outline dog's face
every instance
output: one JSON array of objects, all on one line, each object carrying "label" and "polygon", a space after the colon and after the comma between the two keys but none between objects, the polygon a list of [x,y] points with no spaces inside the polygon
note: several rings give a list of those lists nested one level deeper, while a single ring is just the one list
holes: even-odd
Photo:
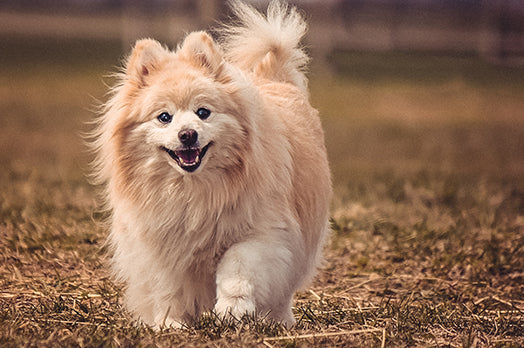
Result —
[{"label": "dog's face", "polygon": [[247,110],[251,109],[249,97],[249,87],[245,80],[236,70],[226,67],[218,48],[206,33],[195,33],[187,37],[182,46],[177,52],[170,52],[159,45],[156,41],[144,40],[137,43],[126,68],[126,75],[122,90],[125,96],[127,113],[119,126],[120,151],[123,167],[135,172],[139,169],[133,167],[139,166],[151,173],[158,175],[196,175],[207,170],[224,169],[230,171],[242,165],[247,148],[251,124]]},{"label": "dog's face", "polygon": [[174,67],[158,79],[143,95],[144,100],[142,114],[147,120],[137,126],[133,133],[143,140],[149,148],[150,156],[160,163],[169,165],[181,174],[195,173],[199,169],[203,170],[211,159],[213,167],[223,165],[221,154],[228,154],[235,145],[242,142],[242,126],[232,110],[227,110],[220,101],[228,97],[221,93],[221,86],[208,77],[195,75],[191,76],[191,66]]}]

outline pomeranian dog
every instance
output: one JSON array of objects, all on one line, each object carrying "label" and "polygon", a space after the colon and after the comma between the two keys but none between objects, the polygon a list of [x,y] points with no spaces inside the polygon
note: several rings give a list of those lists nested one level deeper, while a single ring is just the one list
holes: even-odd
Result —
[{"label": "pomeranian dog", "polygon": [[138,320],[154,327],[166,327],[197,319],[203,312],[213,312],[221,318],[240,318],[245,315],[259,315],[291,326],[295,321],[291,308],[294,292],[311,280],[319,263],[323,244],[329,231],[328,212],[331,193],[331,181],[322,128],[317,111],[309,104],[305,69],[309,58],[299,44],[307,25],[296,9],[277,1],[270,2],[266,16],[238,0],[229,4],[237,21],[221,27],[217,41],[205,32],[192,32],[174,52],[151,39],[137,41],[96,123],[92,144],[96,152],[94,177],[104,188],[105,203],[111,214],[109,243],[115,277],[125,284],[125,304]]}]

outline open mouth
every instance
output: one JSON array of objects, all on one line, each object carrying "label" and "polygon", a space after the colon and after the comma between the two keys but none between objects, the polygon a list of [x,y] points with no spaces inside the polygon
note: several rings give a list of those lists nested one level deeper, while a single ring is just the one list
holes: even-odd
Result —
[{"label": "open mouth", "polygon": [[184,148],[176,150],[171,150],[167,148],[162,146],[161,149],[165,151],[171,158],[175,160],[180,167],[184,170],[188,172],[193,172],[200,166],[201,162],[205,155],[211,143],[210,143],[205,146],[201,148],[196,148],[192,147]]}]

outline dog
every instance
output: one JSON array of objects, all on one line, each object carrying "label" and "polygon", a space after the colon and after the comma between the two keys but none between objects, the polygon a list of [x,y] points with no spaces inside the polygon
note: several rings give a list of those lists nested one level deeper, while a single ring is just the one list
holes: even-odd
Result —
[{"label": "dog", "polygon": [[310,58],[299,44],[307,29],[305,21],[296,9],[278,1],[271,2],[265,15],[238,0],[229,3],[236,20],[219,28],[219,40],[204,31],[190,33],[175,50],[170,50],[151,38],[137,41],[97,118],[91,144],[95,154],[93,176],[97,185],[103,186],[104,203],[110,213],[110,233],[108,239],[115,279],[124,283],[126,308],[141,322],[157,328],[182,325],[197,319],[203,313],[214,313],[221,318],[241,318],[245,315],[260,315],[289,326],[295,322],[292,310],[294,292],[310,282],[321,260],[322,249],[329,233],[329,205],[331,194],[331,180],[322,127],[317,111],[310,105],[305,70]]}]

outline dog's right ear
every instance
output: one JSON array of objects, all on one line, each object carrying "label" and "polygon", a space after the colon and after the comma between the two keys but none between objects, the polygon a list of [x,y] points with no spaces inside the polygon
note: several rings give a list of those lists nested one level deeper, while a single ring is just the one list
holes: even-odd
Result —
[{"label": "dog's right ear", "polygon": [[169,52],[157,41],[152,39],[143,39],[137,41],[126,65],[125,72],[128,79],[138,83],[138,87],[142,88],[147,85],[147,77],[160,67],[162,58]]},{"label": "dog's right ear", "polygon": [[191,64],[215,76],[219,72],[223,59],[222,52],[211,36],[205,32],[201,31],[199,32],[193,32],[186,37],[179,51],[179,55],[187,60]]}]

